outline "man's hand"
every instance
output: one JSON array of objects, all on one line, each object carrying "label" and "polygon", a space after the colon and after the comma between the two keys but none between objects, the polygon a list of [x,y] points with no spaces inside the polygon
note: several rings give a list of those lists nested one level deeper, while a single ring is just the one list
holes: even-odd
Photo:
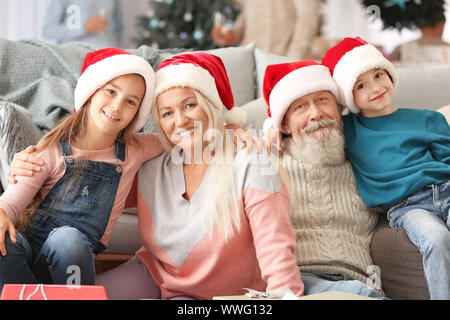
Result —
[{"label": "man's hand", "polygon": [[282,135],[281,131],[280,131],[274,127],[271,127],[267,132],[264,138],[267,148],[268,154],[271,154],[272,144],[276,143],[279,153],[283,152],[282,151]]},{"label": "man's hand", "polygon": [[34,172],[38,172],[41,170],[41,166],[45,164],[42,159],[36,156],[30,155],[36,150],[36,146],[29,146],[24,150],[15,154],[10,166],[10,170],[9,183],[13,184],[17,183],[16,176],[33,176]]},{"label": "man's hand", "polygon": [[236,125],[227,125],[226,128],[228,130],[233,130],[234,132],[233,136],[234,138],[234,143],[237,147],[238,149],[242,149],[246,147],[247,149],[248,154],[251,154],[254,142],[255,144],[256,142],[256,150],[258,154],[260,154],[262,150],[261,149],[263,142],[259,137],[249,132],[244,128]]}]

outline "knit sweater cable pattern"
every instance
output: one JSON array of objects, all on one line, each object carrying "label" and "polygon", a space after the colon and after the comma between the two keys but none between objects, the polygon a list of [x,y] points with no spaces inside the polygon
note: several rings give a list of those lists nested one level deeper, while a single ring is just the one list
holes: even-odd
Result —
[{"label": "knit sweater cable pattern", "polygon": [[373,233],[378,220],[378,215],[366,207],[358,193],[351,165],[345,158],[343,150],[330,165],[305,163],[301,160],[300,152],[291,140],[287,138],[285,151],[281,157],[280,162],[290,177],[292,192],[295,196],[291,212],[291,220],[297,240],[296,259],[301,271],[319,274],[340,274],[367,283],[368,276],[368,267],[373,264],[370,254],[370,244]]}]

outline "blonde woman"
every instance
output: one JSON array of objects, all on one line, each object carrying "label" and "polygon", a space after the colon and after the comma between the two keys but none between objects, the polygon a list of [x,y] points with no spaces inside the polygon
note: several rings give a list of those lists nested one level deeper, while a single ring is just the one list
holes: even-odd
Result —
[{"label": "blonde woman", "polygon": [[135,195],[139,213],[139,227],[143,246],[130,261],[97,277],[97,284],[105,285],[109,299],[173,299],[180,298],[209,299],[214,296],[243,294],[245,287],[268,292],[284,288],[289,289],[299,296],[303,294],[303,286],[294,256],[296,243],[289,217],[289,200],[287,188],[280,179],[275,168],[266,156],[253,153],[249,155],[245,150],[235,152],[233,144],[222,123],[222,110],[233,108],[233,99],[226,71],[220,58],[206,53],[193,53],[176,56],[163,62],[156,74],[155,102],[152,107],[152,115],[159,129],[161,141],[166,151],[158,157],[145,163],[140,170]]}]

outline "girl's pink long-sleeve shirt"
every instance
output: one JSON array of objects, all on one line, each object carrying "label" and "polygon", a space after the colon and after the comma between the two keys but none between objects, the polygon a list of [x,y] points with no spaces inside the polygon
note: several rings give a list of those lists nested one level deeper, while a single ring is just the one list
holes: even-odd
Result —
[{"label": "girl's pink long-sleeve shirt", "polygon": [[[115,145],[103,150],[87,151],[71,146],[73,159],[87,159],[95,161],[100,161],[115,164],[119,162],[122,166],[122,174],[117,191],[107,226],[101,240],[103,244],[107,245],[114,227],[125,206],[126,200],[133,183],[135,175],[144,162],[160,154],[163,150],[158,136],[152,133],[139,133],[135,135],[137,142],[136,146],[126,145],[126,157],[123,163],[115,157]],[[61,178],[65,171],[65,166],[59,146],[56,146],[40,154],[45,163],[41,168],[41,172],[35,173],[32,177],[18,176],[17,179],[18,183],[9,185],[5,191],[0,197],[0,207],[13,222],[15,222],[20,213],[25,209],[40,189],[42,197],[45,197],[57,181]]]}]

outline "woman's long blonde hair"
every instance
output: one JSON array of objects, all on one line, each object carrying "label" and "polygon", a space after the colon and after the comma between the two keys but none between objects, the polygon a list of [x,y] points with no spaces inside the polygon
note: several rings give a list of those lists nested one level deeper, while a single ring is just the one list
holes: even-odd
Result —
[{"label": "woman's long blonde hair", "polygon": [[[79,139],[87,134],[87,128],[88,114],[90,107],[90,101],[87,101],[83,107],[78,111],[71,114],[61,120],[55,128],[54,128],[41,138],[37,144],[35,154],[41,153],[59,145],[60,140],[67,139],[70,143]],[[27,207],[19,216],[16,225],[19,232],[24,232],[26,228],[30,225],[31,220],[43,198],[41,192],[39,191]],[[132,133],[137,117],[138,113],[137,111],[135,116],[125,129],[119,134],[118,138],[124,142],[134,146],[136,142]],[[81,166],[75,166],[75,170],[74,177],[77,173],[81,174],[83,169]],[[66,189],[69,189],[71,184],[69,182],[69,187]]]},{"label": "woman's long blonde hair", "polygon": [[[237,206],[238,202],[233,172],[233,159],[219,158],[228,156],[227,150],[234,150],[234,144],[232,139],[227,139],[227,135],[222,116],[222,107],[218,107],[214,105],[203,95],[199,91],[192,89],[197,99],[199,106],[204,110],[207,115],[209,124],[207,130],[219,133],[213,137],[206,135],[206,139],[210,141],[214,144],[212,150],[218,150],[222,147],[222,152],[216,152],[210,164],[208,180],[208,194],[206,198],[207,215],[204,219],[206,230],[212,231],[215,226],[219,226],[226,242],[233,237],[235,231],[240,233],[241,227],[241,215]],[[158,129],[161,142],[164,148],[169,152],[175,147],[170,141],[165,134],[160,123],[160,118],[155,99],[151,111],[154,122]],[[280,172],[280,177],[283,183],[287,188],[289,193],[289,188],[287,176],[284,172]],[[272,164],[275,163],[271,156]],[[218,137],[223,139],[215,139]]]}]

